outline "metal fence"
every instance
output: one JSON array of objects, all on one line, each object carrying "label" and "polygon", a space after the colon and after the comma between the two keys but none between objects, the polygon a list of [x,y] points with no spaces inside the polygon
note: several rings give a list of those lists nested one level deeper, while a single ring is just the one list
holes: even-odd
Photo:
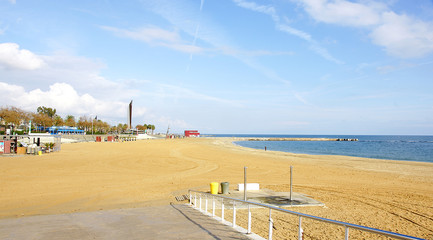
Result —
[{"label": "metal fence", "polygon": [[[288,210],[265,204],[227,197],[194,190],[189,190],[189,202],[193,207],[202,211],[208,212],[208,202],[210,199],[212,206],[212,217],[215,217],[216,199],[220,198],[221,210],[221,221],[224,221],[224,201],[227,203],[232,204],[233,213],[232,226],[236,228],[236,207],[237,203],[247,205],[248,213],[248,222],[246,231],[247,235],[251,233],[251,212],[250,205],[253,205],[269,209],[269,218],[268,239],[271,240],[273,233],[273,227],[272,210],[277,211],[296,216],[298,217],[298,239],[303,240],[302,219],[304,218],[326,223],[340,226],[345,229],[345,240],[349,240],[349,229],[356,229],[361,231],[373,233],[396,239],[414,240],[416,239],[421,240],[423,239],[387,231],[354,224],[319,217]],[[204,199],[204,210],[202,207],[202,199]]]}]

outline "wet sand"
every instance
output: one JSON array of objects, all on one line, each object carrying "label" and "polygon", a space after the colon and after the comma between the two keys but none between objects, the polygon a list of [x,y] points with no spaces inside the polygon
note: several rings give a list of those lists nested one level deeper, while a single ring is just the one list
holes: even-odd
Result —
[{"label": "wet sand", "polygon": [[[289,191],[289,165],[294,166],[294,191],[308,195],[326,204],[326,207],[313,207],[297,208],[293,210],[315,215],[433,240],[433,164],[429,163],[397,161],[390,161],[340,156],[319,156],[248,149],[231,144],[232,138],[200,138],[198,139],[162,139],[117,143],[83,143],[63,144],[61,152],[47,154],[40,156],[0,157],[0,218],[9,218],[26,216],[138,207],[164,205],[175,201],[174,196],[186,193],[189,188],[207,190],[210,182],[229,181],[232,189],[235,184],[243,182],[243,167],[248,166],[248,182],[257,182],[263,187],[278,191]],[[275,213],[274,220],[276,229],[274,239],[290,238],[286,233],[288,228],[296,228],[297,220],[293,221],[288,217]],[[320,226],[306,221],[304,228],[308,238],[316,238],[315,234],[321,233],[329,238],[341,236],[342,229],[323,230]],[[256,223],[255,232],[267,232],[266,211],[257,210],[253,218]]]}]

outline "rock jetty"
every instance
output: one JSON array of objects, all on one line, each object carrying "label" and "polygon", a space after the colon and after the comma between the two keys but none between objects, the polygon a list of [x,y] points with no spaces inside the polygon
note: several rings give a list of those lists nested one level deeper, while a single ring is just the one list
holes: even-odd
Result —
[{"label": "rock jetty", "polygon": [[248,138],[248,141],[358,141],[358,139],[337,138],[336,138]]}]

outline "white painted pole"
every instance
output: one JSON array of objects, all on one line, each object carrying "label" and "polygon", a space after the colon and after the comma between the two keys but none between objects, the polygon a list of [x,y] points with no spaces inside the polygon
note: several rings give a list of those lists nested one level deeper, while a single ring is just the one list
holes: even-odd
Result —
[{"label": "white painted pole", "polygon": [[292,189],[293,175],[293,166],[290,166],[290,202],[292,202]]},{"label": "white painted pole", "polygon": [[272,209],[269,209],[269,225],[268,236],[268,240],[272,240],[273,230],[272,232],[273,228],[273,221],[271,217],[272,211]]},{"label": "white painted pole", "polygon": [[234,200],[233,203],[233,216],[232,227],[235,227],[236,225],[236,205]]},{"label": "white painted pole", "polygon": [[244,167],[244,201],[247,201],[247,167]]},{"label": "white painted pole", "polygon": [[208,208],[208,199],[206,195],[205,206],[205,212],[207,212]]},{"label": "white painted pole", "polygon": [[298,240],[302,240],[303,239],[303,235],[302,222],[302,218],[303,217],[299,216],[298,232]]},{"label": "white painted pole", "polygon": [[250,204],[248,204],[248,223],[247,230],[247,234],[250,234],[251,232],[251,223],[252,225],[251,219],[251,215]]},{"label": "white painted pole", "polygon": [[200,193],[199,202],[199,210],[202,211],[202,198]]},{"label": "white painted pole", "polygon": [[346,226],[345,229],[345,240],[348,240],[349,238],[349,227]]},{"label": "white painted pole", "polygon": [[212,199],[213,197],[212,208],[213,208],[212,213],[213,218],[215,215],[215,198],[213,195]]},{"label": "white painted pole", "polygon": [[222,210],[221,215],[221,221],[224,222],[224,202],[222,201],[224,201],[222,198],[221,207],[221,212]]}]

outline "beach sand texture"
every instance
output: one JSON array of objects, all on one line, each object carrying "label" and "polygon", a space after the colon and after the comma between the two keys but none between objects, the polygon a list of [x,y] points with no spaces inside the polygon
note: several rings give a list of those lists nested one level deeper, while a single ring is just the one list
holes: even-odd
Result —
[{"label": "beach sand texture", "polygon": [[[233,138],[192,138],[188,139],[157,139],[118,143],[83,143],[63,144],[60,152],[47,154],[40,156],[0,157],[0,218],[9,218],[26,216],[162,205],[175,201],[174,196],[187,193],[187,189],[193,188],[207,191],[210,182],[230,182],[232,189],[235,184],[243,182],[243,167],[248,166],[248,182],[258,182],[263,187],[278,191],[289,191],[289,167],[294,165],[294,191],[308,195],[317,200],[325,203],[327,207],[308,207],[292,208],[292,210],[323,217],[367,226],[433,240],[433,164],[429,163],[397,161],[389,161],[341,156],[320,156],[248,149],[231,144]],[[302,225],[307,239],[335,239],[344,237],[344,229],[330,225],[316,224],[306,219]],[[274,239],[289,239],[296,235],[298,219],[278,213],[272,213],[275,225]],[[266,237],[268,222],[267,217],[268,211],[255,209],[253,213],[253,231]],[[361,235],[353,229],[351,236],[358,236],[373,239],[381,239],[373,235]],[[237,223],[246,227],[245,221],[241,219],[245,212],[239,211]],[[226,219],[230,219],[230,211],[226,211]]]}]

